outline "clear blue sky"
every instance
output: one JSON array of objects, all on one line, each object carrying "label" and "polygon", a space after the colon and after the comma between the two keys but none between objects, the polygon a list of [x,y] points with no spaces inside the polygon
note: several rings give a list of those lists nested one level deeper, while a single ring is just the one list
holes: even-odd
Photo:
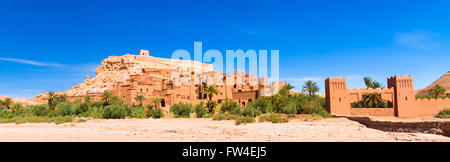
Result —
[{"label": "clear blue sky", "polygon": [[111,55],[136,54],[141,48],[150,50],[153,56],[169,58],[174,50],[179,49],[193,50],[193,41],[203,41],[203,50],[218,49],[223,52],[227,49],[278,49],[280,53],[280,77],[296,86],[296,90],[300,90],[304,80],[311,79],[318,81],[323,93],[324,79],[329,76],[347,76],[349,88],[363,87],[362,77],[370,76],[386,85],[386,78],[392,75],[413,75],[416,88],[423,88],[449,70],[450,50],[450,1],[372,0],[327,0],[269,1],[192,1],[188,0],[156,2],[138,1],[80,1],[38,1],[4,0],[0,4],[0,95],[32,97],[48,90],[64,91],[79,83],[83,82],[86,75],[94,76],[94,70],[103,59]]}]

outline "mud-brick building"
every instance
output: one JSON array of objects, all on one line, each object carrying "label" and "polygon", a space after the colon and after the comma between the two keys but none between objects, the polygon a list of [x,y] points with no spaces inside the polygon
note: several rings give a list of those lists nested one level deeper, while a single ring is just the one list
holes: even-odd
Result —
[{"label": "mud-brick building", "polygon": [[[363,115],[366,116],[386,116],[407,117],[430,116],[434,116],[441,110],[445,108],[450,108],[450,98],[415,99],[415,94],[413,80],[413,76],[400,76],[396,75],[387,79],[387,88],[379,89],[368,89],[364,88],[360,89],[351,89],[347,88],[346,78],[328,78],[325,80],[326,102],[326,107],[328,112],[334,115],[353,116]],[[381,94],[381,98],[389,102],[389,108],[351,108],[351,103],[356,102],[361,100],[363,94]]]},{"label": "mud-brick building", "polygon": [[[171,105],[181,102],[195,104],[208,100],[208,96],[201,93],[207,85],[213,85],[220,91],[211,98],[220,104],[228,99],[233,100],[244,106],[262,96],[270,96],[277,93],[283,85],[282,81],[273,82],[271,86],[267,77],[258,78],[258,75],[248,74],[236,70],[234,74],[228,74],[217,72],[212,70],[204,72],[204,71],[199,72],[189,66],[180,66],[183,62],[176,60],[169,61],[168,59],[150,57],[148,50],[141,50],[139,55],[128,55],[117,57],[112,57],[112,61],[102,64],[103,67],[98,69],[109,72],[138,67],[132,62],[126,62],[126,60],[141,61],[151,63],[162,62],[149,68],[148,67],[140,68],[138,72],[126,76],[124,80],[117,81],[113,79],[107,83],[101,84],[98,91],[87,91],[87,93],[81,93],[77,95],[70,96],[70,100],[81,99],[87,95],[92,96],[92,99],[97,101],[101,99],[101,96],[104,91],[110,91],[113,95],[117,96],[123,101],[128,104],[137,104],[134,98],[138,95],[143,95],[148,99],[143,102],[143,105],[153,104],[151,98],[161,98],[159,106],[167,110]],[[82,86],[90,86],[94,81],[87,77]],[[199,64],[195,67],[201,67],[204,65]],[[168,64],[175,62],[177,64]],[[108,70],[103,70],[109,68]]]}]

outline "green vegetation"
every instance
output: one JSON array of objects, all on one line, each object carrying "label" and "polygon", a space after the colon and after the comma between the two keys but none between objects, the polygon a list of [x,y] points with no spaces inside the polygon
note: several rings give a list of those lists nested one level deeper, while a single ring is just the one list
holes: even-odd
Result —
[{"label": "green vegetation", "polygon": [[190,114],[193,110],[193,108],[191,104],[186,104],[182,102],[178,102],[180,103],[174,104],[170,107],[170,111],[174,113],[175,118],[189,118],[190,116]]},{"label": "green vegetation", "polygon": [[159,103],[162,101],[160,100],[162,99],[158,98],[155,97],[151,99],[152,103],[153,103],[155,108],[159,108]]},{"label": "green vegetation", "polygon": [[442,110],[434,117],[441,118],[450,118],[450,108],[446,108]]},{"label": "green vegetation", "polygon": [[[0,122],[13,122],[17,123],[32,122],[50,122],[59,123],[70,122],[77,117],[90,117],[98,119],[150,118],[191,118],[213,118],[213,120],[235,120],[236,124],[249,123],[255,122],[255,118],[260,116],[260,121],[283,122],[287,122],[288,118],[279,117],[279,115],[284,114],[295,116],[294,114],[312,114],[316,116],[329,117],[332,115],[325,111],[325,99],[316,95],[312,91],[310,95],[300,94],[289,95],[289,91],[295,87],[286,84],[277,95],[269,97],[261,97],[253,102],[248,103],[246,107],[241,107],[238,102],[227,99],[221,105],[218,113],[214,113],[214,108],[218,106],[217,101],[212,100],[212,95],[217,94],[212,86],[203,92],[209,96],[208,105],[203,102],[193,105],[181,102],[171,105],[169,111],[163,111],[159,106],[161,98],[152,98],[153,105],[149,104],[144,107],[142,103],[146,100],[145,96],[139,94],[134,98],[138,105],[129,105],[120,100],[120,98],[107,91],[102,94],[100,101],[92,101],[92,97],[86,96],[83,100],[79,99],[74,102],[69,102],[66,95],[57,95],[51,90],[46,98],[47,104],[32,105],[24,107],[22,105],[15,103],[10,99],[1,100],[0,117]],[[77,121],[83,122],[81,119]]]},{"label": "green vegetation", "polygon": [[194,106],[194,112],[196,113],[196,117],[199,118],[207,117],[206,116],[208,112],[208,109],[205,108],[204,103],[202,100],[200,103]]},{"label": "green vegetation", "polygon": [[263,115],[259,117],[259,122],[264,122],[281,123],[285,123],[289,121],[289,119],[284,117],[280,114],[276,113],[272,113],[264,115]]},{"label": "green vegetation", "polygon": [[445,97],[446,97],[445,94],[446,89],[439,85],[436,85],[434,86],[427,91],[429,96],[434,98]]},{"label": "green vegetation", "polygon": [[303,91],[304,93],[306,92],[310,95],[312,95],[319,91],[319,86],[318,88],[317,83],[312,81],[313,80],[310,80],[306,81],[303,87]]},{"label": "green vegetation", "polygon": [[210,113],[212,113],[215,107],[218,105],[216,101],[212,101],[213,94],[214,95],[220,94],[219,93],[219,91],[215,85],[207,85],[202,91],[201,93],[207,95],[209,100],[208,101],[207,106]]},{"label": "green vegetation", "polygon": [[158,108],[154,109],[153,109],[147,112],[147,117],[151,117],[155,119],[158,119],[164,117],[164,111],[163,113],[162,109]]},{"label": "green vegetation", "polygon": [[[362,96],[362,100],[355,102],[351,103],[351,107],[354,108],[387,108],[388,106],[388,101],[383,100],[381,96],[381,94],[363,94]],[[382,88],[383,86],[382,84],[376,81],[373,81],[373,79],[369,77],[364,77],[364,82],[368,90],[370,88],[374,89],[378,88]]]},{"label": "green vegetation", "polygon": [[144,95],[136,95],[135,98],[136,101],[139,102],[139,106],[142,106],[143,102],[147,99]]},{"label": "green vegetation", "polygon": [[255,118],[254,117],[246,116],[237,116],[239,117],[235,118],[235,124],[237,125],[249,123],[253,123],[255,122]]}]

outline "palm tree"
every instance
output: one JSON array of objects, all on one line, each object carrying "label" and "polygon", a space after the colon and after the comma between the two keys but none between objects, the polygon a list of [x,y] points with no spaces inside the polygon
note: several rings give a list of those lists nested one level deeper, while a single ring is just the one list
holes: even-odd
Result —
[{"label": "palm tree", "polygon": [[311,80],[309,80],[305,82],[303,87],[303,91],[304,93],[307,92],[310,94],[308,95],[312,95],[314,94],[320,90],[318,86],[317,87],[317,83]]},{"label": "palm tree", "polygon": [[49,91],[48,94],[48,96],[42,99],[47,100],[49,108],[52,110],[55,110],[56,104],[57,106],[58,99],[58,95],[56,95],[54,91]]},{"label": "palm tree", "polygon": [[2,103],[2,105],[6,107],[7,109],[11,108],[11,107],[14,103],[11,98],[6,98]]},{"label": "palm tree", "polygon": [[91,103],[91,96],[87,95],[84,97],[84,102],[87,103]]},{"label": "palm tree", "polygon": [[139,102],[139,106],[142,106],[144,100],[145,102],[146,98],[144,95],[136,95],[135,98],[136,101]]},{"label": "palm tree", "polygon": [[445,96],[445,91],[446,91],[444,87],[443,89],[443,87],[439,85],[436,85],[434,86],[427,91],[430,96],[436,98],[440,97],[441,96]]},{"label": "palm tree", "polygon": [[154,103],[155,110],[156,109],[157,109],[159,104],[161,101],[161,99],[159,98],[155,97],[150,100]]},{"label": "palm tree", "polygon": [[364,82],[367,88],[372,88],[374,89],[383,87],[379,82],[375,81],[372,81],[374,80],[370,77],[364,77]]},{"label": "palm tree", "polygon": [[118,104],[124,102],[117,96],[113,95],[111,98],[111,104]]},{"label": "palm tree", "polygon": [[215,105],[211,103],[211,102],[213,95],[215,95],[219,94],[219,91],[215,85],[207,85],[202,91],[201,93],[203,94],[207,94],[207,95],[209,99],[207,106],[208,106],[209,110],[209,112],[212,112],[214,107],[212,106]]},{"label": "palm tree", "polygon": [[103,94],[102,93],[101,100],[105,106],[108,105],[110,105],[112,103],[113,95],[111,92],[107,91],[106,90]]},{"label": "palm tree", "polygon": [[289,96],[289,92],[293,89],[295,88],[295,87],[287,83],[280,89],[279,94],[283,96],[287,96],[285,97]]},{"label": "palm tree", "polygon": [[57,99],[59,103],[60,102],[67,102],[68,96],[65,94],[61,95],[59,95]]}]

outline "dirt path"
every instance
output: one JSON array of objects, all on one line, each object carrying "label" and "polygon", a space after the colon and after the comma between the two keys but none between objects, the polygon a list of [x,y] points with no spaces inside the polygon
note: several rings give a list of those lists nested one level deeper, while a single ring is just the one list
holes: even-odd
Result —
[{"label": "dirt path", "polygon": [[295,141],[299,142],[308,141],[443,141],[450,142],[450,138],[443,136],[432,134],[385,132],[368,128],[356,122],[343,118],[333,118],[316,121],[312,121],[292,120],[288,123],[279,124],[265,123],[258,123],[236,126],[233,121],[213,121],[210,119],[138,119],[106,120],[102,119],[90,120],[84,123],[68,123],[56,125],[51,123],[27,123],[18,125],[9,123],[7,124],[0,124],[0,141],[186,141],[190,142],[201,141],[259,141],[263,142],[268,141]]}]

